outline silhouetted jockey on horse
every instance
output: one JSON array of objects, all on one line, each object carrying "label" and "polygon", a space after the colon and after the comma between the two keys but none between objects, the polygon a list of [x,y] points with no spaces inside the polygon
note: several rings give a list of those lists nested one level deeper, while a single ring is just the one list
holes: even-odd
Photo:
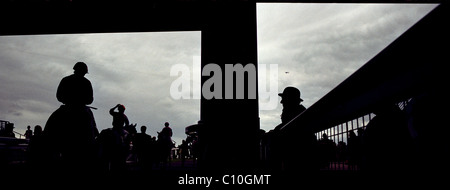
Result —
[{"label": "silhouetted jockey on horse", "polygon": [[[114,172],[121,171],[125,170],[126,164],[126,160],[128,156],[130,147],[130,142],[131,140],[129,132],[124,128],[130,126],[129,121],[125,113],[125,106],[118,103],[115,107],[111,108],[109,112],[112,117],[113,115],[112,129],[106,129],[101,132],[101,139],[99,140],[101,145],[101,157],[102,161],[106,167],[105,169]],[[114,112],[117,107],[118,112]]]},{"label": "silhouetted jockey on horse", "polygon": [[73,68],[74,74],[64,77],[59,84],[56,95],[58,101],[63,103],[49,118],[45,126],[44,133],[49,140],[50,152],[52,157],[50,159],[51,161],[64,164],[62,168],[69,171],[74,170],[82,170],[91,169],[97,156],[95,139],[99,133],[96,125],[94,116],[89,106],[93,101],[93,89],[90,81],[83,76],[88,73],[88,68],[86,64],[82,62],[77,62]]},{"label": "silhouetted jockey on horse", "polygon": [[[117,104],[116,106],[110,109],[109,113],[113,116],[113,120],[112,125],[113,125],[113,129],[123,129],[124,127],[129,125],[129,121],[126,115],[124,114],[125,110],[125,106],[120,104]],[[117,108],[118,110],[118,112],[113,111]]]}]

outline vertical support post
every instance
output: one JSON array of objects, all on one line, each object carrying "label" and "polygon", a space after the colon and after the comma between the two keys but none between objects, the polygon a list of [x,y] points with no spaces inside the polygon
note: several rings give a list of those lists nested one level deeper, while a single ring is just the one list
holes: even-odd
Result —
[{"label": "vertical support post", "polygon": [[365,116],[362,116],[362,121],[364,129],[366,125],[365,122]]},{"label": "vertical support post", "polygon": [[[252,168],[257,163],[259,152],[259,143],[258,139],[259,125],[258,91],[257,84],[257,39],[256,2],[239,2],[233,3],[211,2],[205,4],[202,27],[201,58],[202,75],[201,119],[205,126],[202,136],[206,145],[204,154],[205,166],[209,169],[231,169]],[[255,68],[256,75],[248,72],[244,72],[244,80],[236,80],[239,73],[235,72],[231,75],[226,75],[227,69],[240,64],[244,67],[249,65]],[[238,83],[244,83],[244,98],[237,96]],[[219,96],[205,98],[205,91],[213,92]],[[221,70],[212,72],[204,70],[211,65]],[[256,80],[256,86],[250,86],[249,80]]]}]

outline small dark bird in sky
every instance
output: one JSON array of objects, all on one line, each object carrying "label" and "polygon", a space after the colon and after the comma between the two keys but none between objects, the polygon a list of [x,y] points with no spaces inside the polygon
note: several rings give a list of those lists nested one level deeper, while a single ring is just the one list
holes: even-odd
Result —
[{"label": "small dark bird in sky", "polygon": [[285,74],[289,74],[289,72],[285,72]]}]

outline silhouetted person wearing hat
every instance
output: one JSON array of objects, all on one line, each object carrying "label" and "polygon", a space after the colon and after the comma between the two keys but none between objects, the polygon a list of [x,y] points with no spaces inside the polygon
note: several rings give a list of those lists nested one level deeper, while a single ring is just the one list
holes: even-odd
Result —
[{"label": "silhouetted person wearing hat", "polygon": [[[113,125],[113,129],[123,129],[124,127],[129,125],[129,121],[127,116],[126,116],[124,112],[125,112],[125,106],[120,104],[117,104],[116,106],[110,109],[109,113],[113,116],[113,120],[112,125]],[[117,108],[118,112],[113,111]]]},{"label": "silhouetted person wearing hat", "polygon": [[63,163],[62,167],[54,164],[55,169],[62,170],[66,172],[83,171],[88,171],[93,166],[93,162],[96,154],[95,139],[99,133],[95,121],[93,113],[88,105],[93,102],[93,89],[90,81],[84,77],[88,72],[88,68],[86,64],[82,62],[78,62],[73,66],[74,74],[64,77],[59,84],[56,95],[58,101],[63,103],[49,118],[45,126],[43,133],[48,141],[49,146],[52,150],[49,151],[54,155],[50,155],[54,163]]},{"label": "silhouetted person wearing hat", "polygon": [[[296,138],[287,138],[282,133],[282,128],[300,114],[307,109],[299,103],[303,101],[300,97],[300,91],[294,87],[287,87],[278,95],[282,98],[280,102],[282,104],[283,108],[281,116],[281,124],[275,127],[275,129],[269,132],[270,144],[270,157],[272,169],[277,170],[281,170],[293,172],[300,172],[309,173],[315,167],[314,160],[311,156],[314,152],[315,141],[314,134],[308,129],[298,125],[295,121],[289,124],[289,128],[296,128]],[[294,156],[292,153],[293,149],[289,149],[294,143],[297,150],[301,151]]]},{"label": "silhouetted person wearing hat", "polygon": [[82,62],[78,62],[73,66],[74,74],[63,78],[60,83],[57,90],[57,99],[66,105],[81,106],[88,105],[92,103],[94,99],[93,96],[93,90],[92,85],[90,81],[84,77],[88,72],[88,68],[86,64]]},{"label": "silhouetted person wearing hat", "polygon": [[[125,171],[126,167],[126,161],[130,145],[129,140],[131,135],[126,131],[124,127],[129,126],[129,121],[125,113],[125,106],[121,104],[117,104],[115,107],[111,108],[109,112],[113,119],[112,126],[113,124],[112,130],[104,130],[106,131],[101,133],[110,132],[109,136],[112,137],[112,141],[109,141],[110,144],[106,145],[111,149],[107,149],[103,150],[104,156],[103,160],[109,163],[109,170],[116,172],[121,172]],[[115,110],[119,110],[116,112]]]},{"label": "silhouetted person wearing hat", "polygon": [[286,87],[283,91],[283,93],[279,93],[278,95],[282,98],[280,102],[282,104],[283,108],[282,112],[281,117],[282,124],[286,124],[294,118],[301,113],[307,109],[304,106],[300,104],[303,100],[300,97],[300,92],[297,88],[293,87]]}]

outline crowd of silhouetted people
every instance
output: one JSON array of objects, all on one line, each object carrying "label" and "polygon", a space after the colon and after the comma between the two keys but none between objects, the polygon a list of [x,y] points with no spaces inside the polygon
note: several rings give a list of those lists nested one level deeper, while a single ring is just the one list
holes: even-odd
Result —
[{"label": "crowd of silhouetted people", "polygon": [[[280,95],[283,108],[281,116],[281,123],[269,132],[261,131],[260,138],[262,167],[274,171],[289,171],[311,173],[328,168],[332,162],[345,162],[351,168],[361,171],[403,173],[419,169],[441,168],[448,160],[450,147],[447,137],[449,129],[441,120],[446,118],[445,114],[437,109],[441,104],[436,100],[445,100],[440,92],[431,90],[408,100],[408,104],[402,109],[395,103],[380,104],[372,110],[375,115],[364,128],[359,128],[356,135],[355,130],[347,131],[347,143],[341,142],[335,143],[325,134],[318,140],[312,129],[302,126],[294,126],[296,130],[295,138],[287,138],[283,128],[287,125],[296,125],[295,118],[307,109],[301,104],[300,91],[294,87],[286,87]],[[121,173],[127,169],[127,160],[134,155],[138,167],[143,170],[159,167],[166,168],[170,161],[174,144],[171,138],[173,133],[167,121],[156,137],[146,134],[147,126],[141,126],[139,134],[136,129],[136,124],[131,124],[125,113],[125,105],[118,104],[108,111],[112,117],[112,127],[99,132],[90,105],[94,101],[91,83],[83,76],[88,73],[87,65],[81,61],[74,65],[74,74],[63,78],[57,89],[57,98],[62,104],[49,118],[44,128],[38,125],[34,129],[34,134],[29,125],[24,135],[29,141],[28,152],[28,162],[33,171],[51,170],[60,171],[98,171]],[[178,155],[184,167],[186,158],[198,158],[201,152],[197,138],[186,138],[178,148]],[[7,126],[3,136],[11,135],[12,126]]]},{"label": "crowd of silhouetted people", "polygon": [[[119,128],[109,128],[102,130],[96,138],[95,144],[96,148],[96,154],[91,159],[98,165],[97,169],[105,171],[112,171],[116,172],[125,171],[127,161],[135,162],[140,169],[153,169],[158,168],[162,169],[167,166],[169,160],[176,156],[183,160],[187,158],[191,158],[191,144],[186,143],[186,139],[178,148],[178,152],[174,154],[170,151],[176,146],[171,139],[172,131],[167,121],[161,132],[158,132],[158,136],[152,136],[146,133],[147,127],[142,125],[139,132],[130,129],[135,129],[136,124],[132,124]],[[29,126],[24,136],[29,140],[26,152],[27,158],[27,164],[31,167],[43,167],[42,163],[51,164],[47,159],[51,158],[48,154],[51,152],[52,142],[48,142],[48,138],[43,135],[43,130],[40,125],[36,125],[33,131]],[[59,162],[61,158],[57,158],[50,161],[53,162]]]},{"label": "crowd of silhouetted people", "polygon": [[157,136],[152,137],[146,133],[146,126],[142,126],[139,134],[136,129],[136,124],[131,124],[126,115],[124,105],[118,104],[109,111],[112,118],[112,127],[98,131],[94,116],[91,109],[97,109],[89,106],[94,101],[92,86],[89,80],[83,76],[89,72],[86,64],[78,61],[73,68],[75,73],[62,79],[57,89],[56,98],[63,104],[51,114],[44,127],[37,125],[32,131],[29,125],[24,135],[29,141],[27,153],[27,163],[30,169],[35,172],[48,171],[55,173],[73,173],[82,172],[87,174],[99,172],[114,173],[121,173],[127,169],[127,160],[133,157],[140,169],[165,168],[169,162],[171,151],[174,146],[172,139],[172,130],[167,121]]},{"label": "crowd of silhouetted people", "polygon": [[[274,129],[261,135],[261,157],[272,170],[280,170],[285,171],[294,170],[299,172],[304,170],[311,174],[315,171],[332,169],[332,164],[341,163],[347,165],[346,170],[356,170],[371,175],[383,174],[391,176],[399,174],[413,176],[420,176],[420,172],[424,171],[434,173],[449,168],[447,163],[450,157],[450,144],[446,137],[450,129],[445,119],[447,116],[445,111],[438,109],[443,107],[447,108],[448,103],[441,103],[445,98],[439,88],[431,88],[409,99],[401,107],[395,102],[388,102],[377,105],[371,112],[375,115],[364,128],[360,128],[348,131],[346,143],[342,141],[334,143],[324,132],[319,140],[309,129],[301,129],[299,133],[289,137],[298,137],[294,139],[287,139],[279,129],[287,124],[296,125],[294,118],[305,110],[297,105],[301,102],[299,90],[288,86],[283,92],[279,94],[282,98],[283,112],[281,116],[282,123]],[[286,104],[291,101],[295,108],[289,108]],[[294,126],[300,128],[305,126]]]},{"label": "crowd of silhouetted people", "polygon": [[[63,104],[50,115],[44,127],[36,125],[33,131],[29,125],[25,132],[24,136],[28,143],[26,154],[26,164],[29,170],[38,174],[42,172],[67,174],[80,172],[88,174],[94,174],[99,172],[119,174],[131,168],[127,165],[133,165],[132,169],[146,171],[157,169],[162,171],[168,167],[173,156],[177,156],[181,161],[181,166],[184,167],[187,158],[196,158],[194,149],[196,142],[195,136],[187,137],[176,150],[174,141],[172,140],[173,132],[169,122],[165,122],[160,132],[153,136],[147,134],[147,126],[141,126],[139,133],[136,129],[137,124],[132,124],[125,113],[126,107],[120,103],[108,110],[112,118],[112,126],[103,130],[99,131],[96,124],[94,115],[91,109],[97,109],[89,106],[94,100],[94,95],[91,83],[85,76],[89,72],[86,63],[78,62],[73,67],[74,73],[63,78],[57,87],[56,99]],[[15,138],[13,123],[7,123],[0,132],[0,136],[5,137]]]}]

